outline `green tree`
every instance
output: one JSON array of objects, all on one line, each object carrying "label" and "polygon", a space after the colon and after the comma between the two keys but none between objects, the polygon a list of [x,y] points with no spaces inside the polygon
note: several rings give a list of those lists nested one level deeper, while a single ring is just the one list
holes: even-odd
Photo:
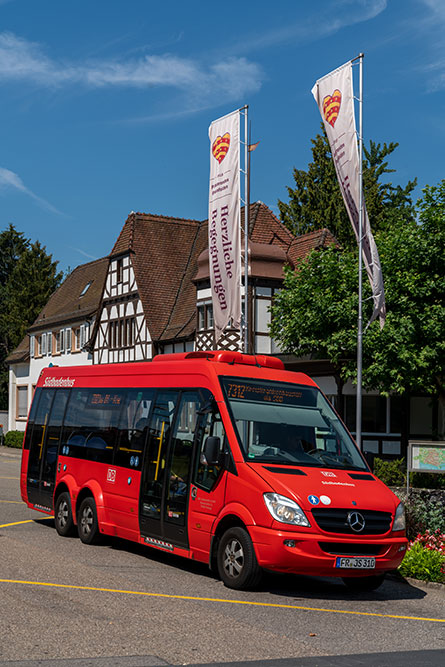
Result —
[{"label": "green tree", "polygon": [[[392,392],[406,396],[414,392],[426,393],[436,397],[445,405],[445,253],[445,179],[436,187],[426,187],[418,204],[418,224],[410,217],[394,214],[394,224],[376,234],[385,285],[387,320],[382,332],[377,321],[372,323],[365,332],[363,343],[363,386],[367,389],[376,389],[385,394]],[[286,269],[285,289],[277,296],[273,307],[271,333],[286,352],[328,359],[334,367],[340,390],[341,383],[349,379],[356,380],[357,286],[357,252],[347,249],[341,250],[334,247],[312,253],[293,271]],[[368,281],[364,275],[364,322],[371,316],[372,303]]]},{"label": "green tree", "polygon": [[[344,247],[355,247],[356,241],[344,204],[338,184],[328,140],[322,125],[322,134],[318,134],[312,141],[312,152],[313,160],[308,166],[307,171],[294,169],[293,173],[295,188],[287,187],[289,203],[278,201],[281,220],[294,234],[298,235],[327,227]],[[381,180],[395,171],[388,166],[388,159],[397,147],[398,143],[381,144],[370,141],[369,147],[364,149],[363,177],[365,200],[373,232],[388,228],[401,212],[407,217],[413,217],[414,211],[411,195],[416,185],[416,180],[408,182],[405,188]]]},{"label": "green tree", "polygon": [[8,401],[8,369],[5,363],[6,357],[22,340],[27,330],[60,282],[62,275],[57,269],[57,264],[37,240],[34,244],[10,224],[0,235],[0,409],[6,409]]}]

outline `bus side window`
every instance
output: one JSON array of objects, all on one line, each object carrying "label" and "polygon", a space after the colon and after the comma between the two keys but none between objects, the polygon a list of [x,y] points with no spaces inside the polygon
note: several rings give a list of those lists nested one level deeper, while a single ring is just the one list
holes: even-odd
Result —
[{"label": "bus side window", "polygon": [[76,389],[71,392],[65,419],[62,444],[65,445],[61,452],[70,456],[107,463],[112,463],[120,416],[126,393],[126,389]]},{"label": "bus side window", "polygon": [[30,448],[30,443],[31,443],[33,427],[36,413],[42,390],[41,388],[36,388],[33,398],[29,415],[28,420],[24,441],[24,449],[27,450]]},{"label": "bus side window", "polygon": [[195,484],[209,491],[214,487],[219,477],[223,467],[222,463],[210,466],[205,459],[204,453],[204,448],[207,437],[212,436],[220,437],[220,450],[221,458],[227,444],[225,432],[219,411],[215,406],[213,411],[202,415],[198,429],[198,455],[196,460],[193,481]]},{"label": "bus side window", "polygon": [[131,467],[140,470],[142,466],[142,462],[145,443],[148,435],[150,411],[155,391],[154,389],[133,389],[128,390],[126,402],[122,410],[118,430],[118,441],[114,464],[118,466]]}]

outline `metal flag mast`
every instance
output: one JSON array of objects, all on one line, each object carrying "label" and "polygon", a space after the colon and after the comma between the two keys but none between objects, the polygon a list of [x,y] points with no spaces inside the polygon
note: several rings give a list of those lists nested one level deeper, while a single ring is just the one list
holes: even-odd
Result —
[{"label": "metal flag mast", "polygon": [[[248,154],[249,150],[248,131],[248,104],[240,109],[240,113],[244,115],[244,141],[239,142],[244,145],[244,169],[239,169],[244,175],[244,198],[242,199],[240,193],[240,202],[244,201],[244,313],[242,319],[242,324],[240,328],[240,335],[243,353],[248,353],[248,259],[248,241],[249,219],[249,163]],[[240,301],[242,305],[242,290],[243,284],[242,275],[240,275]],[[241,219],[240,221],[240,237],[241,235]],[[240,252],[242,253],[240,244]]]},{"label": "metal flag mast", "polygon": [[359,96],[358,100],[359,106],[359,181],[359,232],[358,236],[359,256],[359,276],[358,295],[359,299],[358,308],[357,356],[357,381],[356,404],[356,443],[360,450],[362,450],[362,360],[363,338],[363,328],[362,307],[363,303],[362,290],[362,280],[363,260],[362,256],[363,244],[363,62],[364,54],[362,53],[350,62],[359,61]]}]

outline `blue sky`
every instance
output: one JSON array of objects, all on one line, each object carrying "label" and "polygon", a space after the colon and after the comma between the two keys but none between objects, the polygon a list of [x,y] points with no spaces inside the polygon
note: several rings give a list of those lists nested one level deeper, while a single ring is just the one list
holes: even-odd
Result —
[{"label": "blue sky", "polygon": [[286,185],[293,185],[292,167],[305,169],[311,158],[310,141],[320,129],[320,115],[310,92],[315,80],[364,51],[364,139],[400,143],[390,165],[398,170],[391,180],[402,184],[417,176],[420,189],[444,178],[445,123],[445,0],[304,0],[208,3],[196,1],[103,0],[0,0],[0,231],[11,222],[28,237],[40,240],[65,269],[108,254],[130,210],[197,219],[206,219],[209,175],[208,127],[212,120],[248,103],[253,142],[261,141],[252,158],[251,200],[261,199],[277,213],[277,199],[286,199]]}]

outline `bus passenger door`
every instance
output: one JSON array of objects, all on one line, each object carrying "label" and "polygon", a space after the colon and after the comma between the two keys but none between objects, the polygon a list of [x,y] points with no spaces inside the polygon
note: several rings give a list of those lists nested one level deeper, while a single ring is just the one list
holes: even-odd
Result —
[{"label": "bus passenger door", "polygon": [[164,487],[167,471],[168,447],[173,426],[174,415],[178,400],[179,391],[160,390],[157,394],[154,406],[151,413],[148,437],[143,464],[141,479],[139,511],[139,521],[141,535],[151,538],[163,538],[163,507]]},{"label": "bus passenger door", "polygon": [[151,418],[146,452],[142,474],[140,508],[140,529],[147,542],[161,540],[166,543],[182,547],[188,549],[188,507],[195,436],[197,420],[202,418],[199,411],[204,401],[202,393],[197,390],[187,390],[182,392],[164,391],[158,392]]},{"label": "bus passenger door", "polygon": [[52,389],[44,389],[41,393],[37,409],[31,438],[27,480],[27,490],[29,502],[49,510],[53,509],[53,498],[61,427],[70,390],[61,389],[56,391]]},{"label": "bus passenger door", "polygon": [[[213,524],[216,517],[224,506],[227,475],[226,468],[232,468],[231,454],[221,418],[216,402],[212,401],[206,405],[210,406],[206,413],[202,415],[197,431],[197,450],[192,477],[189,514],[189,534],[190,544],[198,559],[207,560],[210,548],[210,540]],[[220,446],[219,464],[215,465],[209,465],[205,458],[204,451],[207,438],[212,436],[219,438]]]},{"label": "bus passenger door", "polygon": [[63,420],[68,399],[70,393],[70,389],[61,389],[56,391],[48,422],[43,454],[40,481],[40,504],[53,507],[53,498],[55,487],[56,473],[59,445]]},{"label": "bus passenger door", "polygon": [[165,540],[187,548],[189,544],[187,519],[191,474],[193,447],[197,420],[199,416],[199,410],[202,405],[201,393],[197,391],[183,391],[181,395],[177,415],[171,440],[165,483],[166,491],[163,512],[164,527],[163,534]]},{"label": "bus passenger door", "polygon": [[52,503],[43,504],[41,501],[41,492],[40,494],[42,461],[44,457],[44,449],[50,411],[55,392],[55,389],[48,389],[41,392],[35,418],[30,445],[27,478],[27,489],[28,501],[33,504],[41,506],[49,511],[52,509]]}]

